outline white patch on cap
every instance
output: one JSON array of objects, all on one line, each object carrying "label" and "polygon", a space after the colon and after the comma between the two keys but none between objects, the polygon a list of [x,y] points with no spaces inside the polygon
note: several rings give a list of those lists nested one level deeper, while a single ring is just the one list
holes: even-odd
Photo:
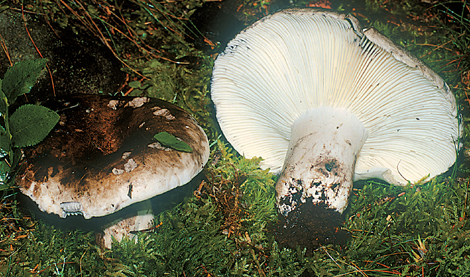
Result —
[{"label": "white patch on cap", "polygon": [[119,100],[110,100],[108,104],[108,108],[109,107],[114,110],[116,110],[119,103]]},{"label": "white patch on cap", "polygon": [[146,97],[137,97],[130,101],[125,105],[125,107],[129,106],[135,108],[141,107],[142,106],[146,103],[150,101],[150,99]]},{"label": "white patch on cap", "polygon": [[[120,175],[124,173],[125,172],[130,172],[134,170],[134,169],[138,167],[137,163],[132,159],[129,159],[124,165],[124,169],[113,168],[111,172],[115,175]],[[130,154],[132,152],[125,152],[122,157],[123,159],[127,158]]]},{"label": "white patch on cap", "polygon": [[125,165],[124,163],[124,169],[126,172],[130,172],[136,168],[137,168],[138,165],[137,164],[133,159],[129,159],[126,163]]},{"label": "white patch on cap", "polygon": [[162,150],[169,151],[172,149],[168,148],[167,148],[163,146],[158,142],[155,142],[148,145],[149,149],[150,148]]},{"label": "white patch on cap", "polygon": [[175,118],[170,112],[168,109],[163,109],[159,107],[154,107],[151,109],[155,111],[152,113],[156,116],[162,116],[166,118],[168,120],[174,120]]},{"label": "white patch on cap", "polygon": [[120,175],[124,173],[124,170],[122,169],[113,168],[112,171],[113,174],[116,175]]},{"label": "white patch on cap", "polygon": [[131,154],[133,152],[128,151],[130,152],[124,152],[121,158],[123,159],[127,159]]}]

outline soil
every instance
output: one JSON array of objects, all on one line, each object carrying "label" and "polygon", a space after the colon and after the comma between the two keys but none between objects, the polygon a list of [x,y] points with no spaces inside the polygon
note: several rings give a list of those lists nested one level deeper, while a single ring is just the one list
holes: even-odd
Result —
[{"label": "soil", "polygon": [[301,205],[293,211],[286,217],[279,213],[277,225],[271,228],[280,246],[294,249],[298,246],[302,249],[307,248],[307,256],[311,255],[316,248],[330,244],[344,246],[349,238],[349,233],[341,228],[344,220],[341,214],[332,209],[328,209],[325,204],[314,205],[310,199],[306,199],[306,202]]},{"label": "soil", "polygon": [[0,52],[0,76],[3,76],[7,69],[13,64],[24,60],[37,59],[43,57],[48,59],[48,68],[52,75],[52,79],[47,69],[43,72],[37,83],[27,95],[20,97],[17,104],[41,102],[53,97],[74,94],[115,94],[125,80],[125,73],[121,70],[122,64],[104,44],[97,38],[79,30],[77,35],[71,30],[67,30],[54,25],[49,25],[42,16],[24,12],[24,20],[21,9],[9,9],[0,14],[0,33],[6,48]]}]

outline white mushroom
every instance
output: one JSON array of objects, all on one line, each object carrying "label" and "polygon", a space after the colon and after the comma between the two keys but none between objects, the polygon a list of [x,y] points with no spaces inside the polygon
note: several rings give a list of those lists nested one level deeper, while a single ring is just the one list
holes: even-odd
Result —
[{"label": "white mushroom", "polygon": [[[43,104],[59,111],[66,124],[58,125],[44,141],[34,147],[24,149],[24,160],[16,178],[16,182],[22,192],[36,202],[42,211],[56,214],[63,218],[72,215],[81,214],[86,219],[108,215],[135,203],[140,203],[137,213],[126,219],[121,219],[113,226],[106,226],[103,244],[107,247],[111,247],[111,236],[115,236],[119,240],[124,235],[130,236],[130,232],[150,228],[153,223],[153,215],[148,204],[141,202],[187,183],[202,170],[209,157],[209,147],[207,138],[203,130],[188,113],[169,103],[156,99],[124,97],[119,98],[93,95],[68,96],[65,100]],[[162,149],[148,147],[150,143],[155,143],[154,135],[166,131],[191,147],[192,151],[180,151],[167,147]],[[170,111],[174,119],[170,121],[163,115],[153,115],[155,106]],[[63,109],[62,104],[66,102],[75,103],[74,108]],[[140,128],[142,121],[146,123],[144,128]],[[114,103],[110,108],[108,103]],[[83,132],[76,132],[77,128]]]},{"label": "white mushroom", "polygon": [[227,139],[239,153],[249,158],[259,156],[263,158],[261,166],[281,175],[276,186],[279,212],[286,217],[304,203],[321,204],[341,214],[347,206],[353,180],[379,178],[393,184],[402,185],[445,172],[456,161],[457,143],[460,133],[455,99],[447,85],[437,74],[373,29],[362,31],[357,20],[351,16],[309,9],[288,9],[263,18],[237,35],[215,61],[211,92],[220,126]]}]

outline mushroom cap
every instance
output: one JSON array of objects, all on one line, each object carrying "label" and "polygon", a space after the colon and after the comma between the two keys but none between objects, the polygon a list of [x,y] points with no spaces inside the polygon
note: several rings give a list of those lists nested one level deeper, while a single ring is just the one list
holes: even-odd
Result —
[{"label": "mushroom cap", "polygon": [[[64,217],[70,214],[82,214],[86,218],[108,215],[134,203],[142,201],[187,183],[202,170],[209,157],[209,147],[207,138],[203,130],[189,114],[180,108],[165,101],[143,97],[118,97],[91,95],[76,95],[43,104],[59,112],[60,121],[46,139],[36,146],[23,149],[24,158],[18,171],[16,182],[22,192],[36,202],[41,210]],[[152,138],[159,132],[166,132],[191,146],[193,152],[184,152],[165,147]]]},{"label": "mushroom cap", "polygon": [[291,127],[296,118],[310,109],[321,107],[343,108],[354,114],[364,125],[369,135],[356,159],[354,179],[380,178],[394,184],[404,185],[409,181],[414,182],[428,175],[432,177],[444,172],[455,162],[460,132],[455,98],[446,83],[435,73],[422,63],[373,29],[362,31],[357,19],[351,16],[310,9],[288,9],[265,17],[244,30],[233,39],[215,61],[211,87],[211,93],[220,126],[227,139],[238,152],[249,158],[259,156],[263,158],[261,166],[277,174],[282,168],[291,135]]}]

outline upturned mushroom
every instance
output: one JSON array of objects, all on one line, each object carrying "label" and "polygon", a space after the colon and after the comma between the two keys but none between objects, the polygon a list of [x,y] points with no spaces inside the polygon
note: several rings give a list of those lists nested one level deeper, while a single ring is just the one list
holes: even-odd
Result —
[{"label": "upturned mushroom", "polygon": [[[288,9],[265,17],[239,33],[216,59],[212,75],[211,93],[220,126],[226,138],[239,153],[249,158],[259,156],[264,158],[260,166],[280,175],[276,185],[278,209],[286,229],[293,227],[302,207],[318,220],[312,229],[319,229],[327,223],[315,215],[321,211],[336,219],[346,209],[354,180],[378,178],[398,186],[418,181],[424,177],[431,178],[448,170],[456,160],[460,130],[455,98],[448,86],[437,74],[407,52],[373,29],[362,30],[357,19],[352,16],[310,9]],[[329,228],[322,243],[335,232],[335,228]]]},{"label": "upturned mushroom", "polygon": [[18,171],[16,182],[22,192],[36,202],[42,211],[56,214],[63,218],[72,215],[83,215],[84,219],[106,216],[132,204],[139,205],[137,215],[121,220],[105,229],[102,244],[107,247],[111,248],[111,236],[119,240],[125,235],[131,237],[131,232],[150,228],[154,222],[151,206],[146,200],[187,183],[202,170],[209,157],[209,147],[207,138],[203,130],[189,114],[180,108],[164,101],[143,97],[116,97],[92,95],[79,95],[64,98],[43,104],[59,112],[60,121],[46,139],[36,146],[24,149],[24,158]]}]

